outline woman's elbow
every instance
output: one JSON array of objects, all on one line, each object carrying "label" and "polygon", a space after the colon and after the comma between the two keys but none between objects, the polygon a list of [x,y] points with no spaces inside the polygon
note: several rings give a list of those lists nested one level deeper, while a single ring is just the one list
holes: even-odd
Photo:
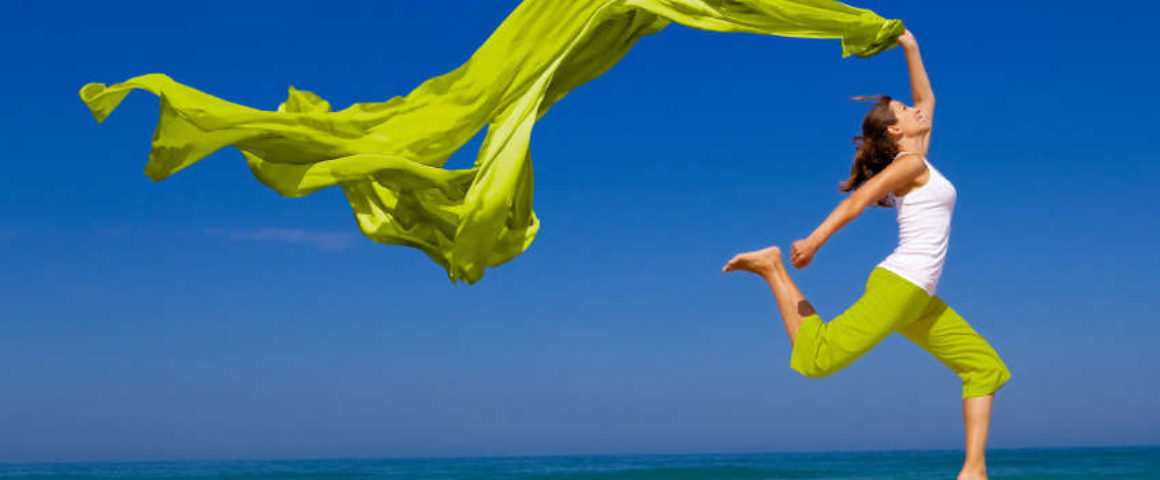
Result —
[{"label": "woman's elbow", "polygon": [[916,100],[916,107],[928,111],[932,111],[935,105],[935,98],[933,93],[929,93]]},{"label": "woman's elbow", "polygon": [[866,209],[869,204],[863,195],[852,195],[843,202],[843,208],[848,221],[855,219]]}]

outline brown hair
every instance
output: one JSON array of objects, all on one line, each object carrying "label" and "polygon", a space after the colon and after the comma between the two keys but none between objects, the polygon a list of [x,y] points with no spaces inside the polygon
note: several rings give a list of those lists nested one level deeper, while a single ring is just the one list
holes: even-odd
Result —
[{"label": "brown hair", "polygon": [[[892,163],[898,153],[898,147],[894,140],[887,134],[887,127],[896,124],[898,120],[890,107],[892,97],[884,95],[869,97],[852,97],[853,100],[863,101],[868,100],[876,102],[864,119],[862,126],[862,135],[854,137],[854,143],[857,148],[850,177],[838,187],[841,192],[851,192]],[[893,207],[894,203],[889,193],[876,202],[874,206]]]}]

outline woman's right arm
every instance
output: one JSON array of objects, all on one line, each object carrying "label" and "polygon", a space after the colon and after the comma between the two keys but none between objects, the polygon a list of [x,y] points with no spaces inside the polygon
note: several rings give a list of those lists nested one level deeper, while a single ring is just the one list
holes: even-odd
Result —
[{"label": "woman's right arm", "polygon": [[870,205],[892,192],[913,181],[926,168],[922,155],[903,155],[893,162],[882,171],[870,178],[839,204],[817,228],[806,238],[795,243],[791,253],[791,259],[795,267],[801,268],[809,264],[815,252],[836,232],[858,216]]},{"label": "woman's right arm", "polygon": [[912,182],[925,168],[923,157],[916,155],[903,155],[893,162],[882,171],[872,177],[860,186],[836,207],[823,223],[810,235],[820,245],[826,241],[837,231],[862,213],[869,205],[874,204],[890,193]]}]

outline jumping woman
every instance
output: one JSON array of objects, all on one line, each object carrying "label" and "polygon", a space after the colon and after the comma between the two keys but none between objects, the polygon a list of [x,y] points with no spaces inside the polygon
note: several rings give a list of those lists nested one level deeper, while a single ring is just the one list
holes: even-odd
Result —
[{"label": "jumping woman", "polygon": [[1009,380],[1012,374],[989,343],[935,293],[947,251],[952,214],[957,190],[927,159],[935,101],[915,37],[907,30],[898,39],[908,62],[914,107],[881,95],[863,120],[862,135],[855,138],[858,147],[850,177],[838,190],[850,193],[812,234],[791,244],[791,264],[800,269],[808,266],[818,249],[836,232],[872,205],[896,208],[900,234],[897,249],[871,271],[863,295],[842,314],[824,323],[790,278],[776,246],[737,255],[724,266],[723,271],[746,270],[765,278],[777,301],[792,348],[790,367],[807,377],[818,378],[831,375],[857,360],[895,331],[920,346],[961,377],[967,453],[958,480],[986,479],[985,446],[995,392]]}]

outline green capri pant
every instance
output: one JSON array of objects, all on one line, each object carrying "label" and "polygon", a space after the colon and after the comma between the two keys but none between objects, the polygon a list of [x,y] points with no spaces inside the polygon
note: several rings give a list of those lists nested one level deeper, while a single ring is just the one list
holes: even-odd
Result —
[{"label": "green capri pant", "polygon": [[804,318],[797,332],[790,363],[791,368],[807,377],[818,378],[831,375],[857,360],[893,332],[897,331],[934,356],[962,379],[962,398],[984,396],[995,392],[1010,379],[1011,373],[994,349],[960,316],[937,296],[929,296],[924,289],[882,267],[875,267],[869,276],[863,296],[843,313],[825,324],[816,313]]}]

